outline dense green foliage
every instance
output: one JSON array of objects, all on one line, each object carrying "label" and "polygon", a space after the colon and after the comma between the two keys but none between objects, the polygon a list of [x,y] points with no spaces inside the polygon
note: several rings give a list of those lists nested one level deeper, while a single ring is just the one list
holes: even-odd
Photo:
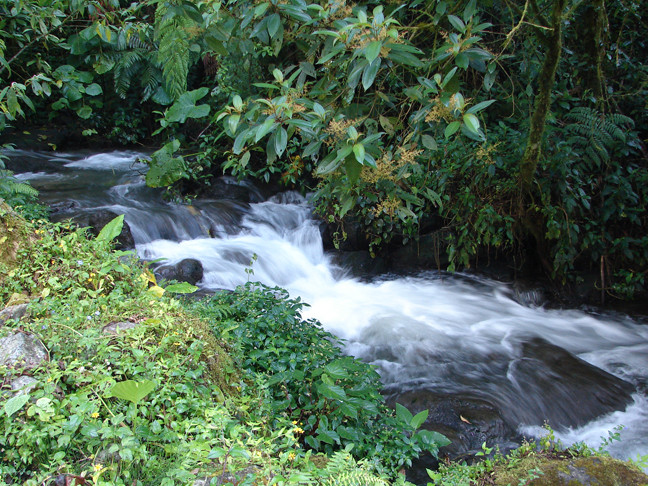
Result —
[{"label": "dense green foliage", "polygon": [[227,314],[227,319],[209,319],[215,322],[219,333],[227,332],[237,338],[242,369],[265,375],[274,413],[284,416],[298,426],[300,443],[313,450],[330,453],[342,447],[353,446],[352,453],[358,457],[374,461],[377,467],[393,472],[411,464],[411,460],[426,450],[436,456],[439,447],[449,443],[440,434],[424,430],[416,431],[427,417],[427,410],[414,417],[399,404],[395,415],[385,406],[378,374],[372,367],[354,358],[342,355],[339,340],[321,328],[320,324],[313,320],[305,321],[300,318],[301,301],[289,299],[286,291],[278,288],[272,289],[256,284],[248,284],[245,289],[234,293],[224,293],[208,303],[198,303],[197,308],[204,317]]},{"label": "dense green foliage", "polygon": [[350,217],[361,224],[373,254],[418,238],[422,232],[436,231],[438,243],[448,251],[450,269],[471,266],[477,257],[499,249],[536,262],[550,276],[565,283],[581,274],[595,275],[601,291],[621,298],[644,288],[648,265],[645,197],[648,149],[646,12],[637,1],[528,0],[524,2],[416,0],[399,3],[328,1],[149,1],[126,4],[115,0],[80,2],[59,0],[43,2],[2,2],[0,10],[0,125],[46,123],[44,116],[66,118],[73,112],[84,120],[84,133],[101,135],[128,144],[152,136],[160,149],[151,156],[148,184],[163,187],[189,178],[197,188],[223,172],[315,191],[314,204],[328,222],[342,226]]}]

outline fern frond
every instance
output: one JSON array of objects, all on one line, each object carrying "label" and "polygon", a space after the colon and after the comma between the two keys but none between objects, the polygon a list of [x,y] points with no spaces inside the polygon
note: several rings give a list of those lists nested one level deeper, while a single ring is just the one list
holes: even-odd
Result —
[{"label": "fern frond", "polygon": [[357,469],[352,471],[341,473],[337,477],[329,479],[326,483],[322,483],[326,486],[389,486],[388,482],[373,475],[365,471]]},{"label": "fern frond", "polygon": [[145,57],[145,52],[140,50],[132,50],[124,52],[116,63],[114,70],[114,75],[115,89],[117,93],[121,98],[125,98],[133,80],[141,69],[142,67],[142,62]]},{"label": "fern frond", "polygon": [[200,27],[191,19],[183,15],[170,15],[166,5],[160,4],[156,12],[155,27],[155,39],[158,43],[157,61],[162,67],[165,89],[175,100],[186,91],[188,74],[191,56],[190,49],[191,41]]},{"label": "fern frond", "polygon": [[626,131],[634,126],[634,122],[629,117],[619,114],[612,114],[608,115],[589,108],[582,107],[571,110],[565,118],[574,121],[567,126],[566,131],[571,135],[569,141],[574,145],[581,147],[584,157],[590,162],[598,166],[603,165],[609,162],[615,147],[620,143],[626,143]]},{"label": "fern frond", "polygon": [[142,95],[141,102],[143,103],[149,99],[156,91],[160,85],[162,76],[160,70],[156,67],[150,64],[145,66],[140,75],[140,85],[142,88]]},{"label": "fern frond", "polygon": [[12,205],[16,202],[22,202],[25,200],[37,198],[39,192],[27,183],[21,182],[13,176],[13,172],[4,169],[0,169],[0,198],[4,199]]}]

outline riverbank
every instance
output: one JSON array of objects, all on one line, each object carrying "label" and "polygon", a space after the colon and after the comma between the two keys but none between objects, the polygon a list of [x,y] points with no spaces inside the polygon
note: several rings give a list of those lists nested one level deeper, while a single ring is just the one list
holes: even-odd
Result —
[{"label": "riverbank", "polygon": [[[38,484],[52,480],[80,484],[206,484],[206,478],[214,484],[336,484],[331,478],[348,477],[350,484],[388,484],[376,476],[399,485],[405,480],[397,474],[423,448],[434,450],[445,442],[440,435],[413,433],[428,414],[411,415],[401,407],[394,416],[382,404],[377,377],[366,365],[341,355],[333,337],[300,317],[301,303],[289,299],[282,291],[255,286],[203,303],[186,305],[156,284],[152,275],[126,253],[111,251],[109,243],[118,228],[109,226],[98,238],[88,238],[84,231],[60,225],[24,222],[4,206],[2,246],[21,258],[3,259],[2,306],[26,305],[23,315],[13,314],[0,329],[5,347],[18,340],[26,345],[34,359],[3,357],[3,419],[1,479],[7,484]],[[435,484],[469,484],[478,469],[469,469],[456,478],[456,471],[443,473]],[[343,449],[352,443],[355,460]],[[176,286],[175,291],[191,291],[190,286]],[[312,449],[328,453],[314,456]]]}]

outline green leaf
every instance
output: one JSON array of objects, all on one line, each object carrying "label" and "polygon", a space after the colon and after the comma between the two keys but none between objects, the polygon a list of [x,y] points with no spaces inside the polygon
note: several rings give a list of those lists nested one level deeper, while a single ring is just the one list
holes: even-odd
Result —
[{"label": "green leaf", "polygon": [[443,79],[443,81],[439,85],[443,88],[451,81],[455,74],[457,70],[457,67],[455,67],[449,71]]},{"label": "green leaf", "polygon": [[415,430],[417,429],[424,423],[428,416],[429,412],[430,411],[426,409],[416,414],[410,422],[411,427]]},{"label": "green leaf", "polygon": [[280,127],[275,134],[275,151],[278,157],[281,157],[287,146],[287,142],[288,136],[287,131],[282,127]]},{"label": "green leaf", "polygon": [[346,370],[346,359],[339,359],[328,364],[324,367],[324,371],[332,378],[336,380],[341,379],[347,378],[349,376]]},{"label": "green leaf", "polygon": [[244,147],[249,137],[249,130],[244,130],[237,135],[234,141],[233,145],[232,150],[234,154],[240,154]]},{"label": "green leaf", "polygon": [[468,130],[474,133],[479,133],[479,129],[480,125],[479,119],[474,114],[470,113],[465,113],[463,116],[463,121]]},{"label": "green leaf", "polygon": [[267,18],[267,26],[268,32],[271,38],[274,38],[278,31],[281,24],[281,19],[278,13],[274,13]]},{"label": "green leaf", "polygon": [[365,67],[363,72],[362,79],[362,84],[364,89],[367,90],[372,85],[379,70],[382,62],[380,58],[378,58]]},{"label": "green leaf", "polygon": [[241,110],[243,106],[242,98],[237,94],[238,95],[234,95],[232,102],[235,109],[237,110]]},{"label": "green leaf", "polygon": [[176,122],[183,123],[189,118],[201,118],[207,116],[210,111],[210,106],[206,104],[196,106],[196,102],[205,96],[208,92],[208,88],[204,87],[181,94],[175,103],[170,107],[165,116],[167,122],[169,123]]},{"label": "green leaf", "polygon": [[434,445],[438,447],[443,447],[450,444],[451,442],[448,438],[438,432],[426,430],[422,430],[417,432],[417,436],[420,438],[422,443],[427,446]]},{"label": "green leaf", "polygon": [[78,109],[76,112],[79,117],[83,119],[87,119],[91,116],[93,111],[91,107],[86,105]]},{"label": "green leaf", "polygon": [[[348,179],[351,184],[355,184],[359,178],[363,166],[357,160],[357,154],[353,157],[347,157],[345,161],[345,168]],[[350,200],[354,201],[353,198]]]},{"label": "green leaf", "polygon": [[16,113],[18,113],[20,109],[17,97],[15,92],[13,89],[9,89],[7,96],[7,107],[12,117],[15,117]]},{"label": "green leaf", "polygon": [[467,113],[477,113],[483,110],[495,102],[496,100],[492,99],[490,100],[484,101],[477,104],[467,110]]},{"label": "green leaf", "polygon": [[423,145],[423,146],[431,150],[435,150],[438,148],[437,145],[436,141],[432,136],[425,134],[421,136],[421,141]]},{"label": "green leaf", "polygon": [[456,56],[455,61],[456,66],[457,66],[463,69],[467,69],[469,65],[469,57],[463,52],[461,52]]},{"label": "green leaf", "polygon": [[8,400],[7,401],[4,406],[4,410],[8,417],[10,417],[15,413],[19,411],[30,399],[30,395],[25,393],[25,394],[16,395]]},{"label": "green leaf", "polygon": [[275,123],[275,118],[272,116],[266,118],[264,122],[257,128],[254,141],[256,143],[268,133],[272,130],[274,126],[279,125]]},{"label": "green leaf", "polygon": [[365,153],[365,149],[363,144],[361,143],[355,143],[353,147],[353,152],[355,156],[355,158],[359,164],[363,164],[364,163]]},{"label": "green leaf", "polygon": [[153,380],[144,380],[140,382],[137,382],[133,380],[127,380],[116,383],[108,390],[106,397],[114,397],[126,400],[136,404],[149,394],[157,385]]},{"label": "green leaf", "polygon": [[466,29],[466,26],[462,20],[458,17],[454,15],[448,15],[448,19],[450,23],[451,23],[453,27],[462,33],[464,33]]},{"label": "green leaf", "polygon": [[103,93],[101,86],[95,83],[93,83],[85,88],[86,95],[87,94],[91,96],[96,96]]},{"label": "green leaf", "polygon": [[240,114],[232,114],[228,119],[228,127],[233,136],[236,132],[236,130],[238,126],[238,124],[240,120]]},{"label": "green leaf", "polygon": [[123,228],[124,216],[123,214],[116,217],[103,227],[97,236],[95,240],[102,241],[110,241],[117,237],[121,232]]},{"label": "green leaf", "polygon": [[194,292],[198,290],[198,287],[187,282],[180,282],[182,283],[173,284],[165,287],[165,291],[173,293],[182,294],[189,294]]},{"label": "green leaf", "polygon": [[208,34],[205,37],[205,41],[208,47],[213,51],[218,54],[223,55],[227,55],[228,51],[224,44],[222,40],[217,39],[214,35]]},{"label": "green leaf", "polygon": [[337,385],[327,384],[322,382],[317,388],[319,394],[326,398],[331,399],[343,400],[346,398],[346,394],[343,388]]},{"label": "green leaf", "polygon": [[455,133],[457,132],[457,131],[461,126],[461,122],[457,121],[453,121],[447,126],[444,132],[445,138],[447,139]]},{"label": "green leaf", "polygon": [[366,46],[363,51],[365,57],[370,64],[379,56],[382,46],[382,41],[373,41]]},{"label": "green leaf", "polygon": [[397,402],[395,407],[396,411],[396,416],[398,420],[406,424],[410,424],[411,423],[413,419],[413,415],[411,413],[407,408],[402,405],[398,403]]}]

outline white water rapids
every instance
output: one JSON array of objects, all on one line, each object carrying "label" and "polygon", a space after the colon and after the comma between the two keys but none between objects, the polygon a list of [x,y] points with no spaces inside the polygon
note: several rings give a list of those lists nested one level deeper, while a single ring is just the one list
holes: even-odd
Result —
[{"label": "white water rapids", "polygon": [[[253,280],[283,287],[309,304],[304,315],[318,319],[327,330],[347,341],[345,351],[378,366],[385,385],[409,391],[421,387],[449,392],[472,393],[480,397],[496,396],[495,402],[510,408],[518,421],[513,425],[526,434],[539,434],[538,423],[525,423],[527,403],[520,396],[529,390],[519,383],[520,344],[537,336],[636,386],[633,401],[625,410],[610,413],[579,427],[560,429],[557,436],[567,443],[582,441],[596,447],[616,425],[624,425],[620,440],[607,448],[616,456],[630,458],[648,454],[648,326],[623,315],[596,315],[576,310],[553,310],[521,303],[509,285],[481,278],[427,273],[412,277],[382,276],[369,282],[359,280],[332,263],[331,257],[324,252],[318,225],[311,217],[309,206],[301,196],[289,193],[249,205],[219,200],[196,201],[192,207],[164,202],[156,191],[146,188],[141,175],[146,167],[134,162],[139,154],[128,152],[89,155],[75,154],[30,154],[22,152],[14,156],[47,157],[61,166],[56,172],[30,172],[19,175],[39,188],[45,203],[74,202],[74,211],[101,207],[125,214],[135,239],[138,256],[147,259],[165,258],[172,264],[188,257],[200,260],[205,271],[201,286],[207,289],[232,288],[247,281],[252,256],[258,257],[251,267]],[[576,388],[570,402],[561,406],[578,410],[580,398]],[[542,389],[535,396],[525,398],[542,403]],[[544,405],[533,411],[535,415],[544,413]]]}]

